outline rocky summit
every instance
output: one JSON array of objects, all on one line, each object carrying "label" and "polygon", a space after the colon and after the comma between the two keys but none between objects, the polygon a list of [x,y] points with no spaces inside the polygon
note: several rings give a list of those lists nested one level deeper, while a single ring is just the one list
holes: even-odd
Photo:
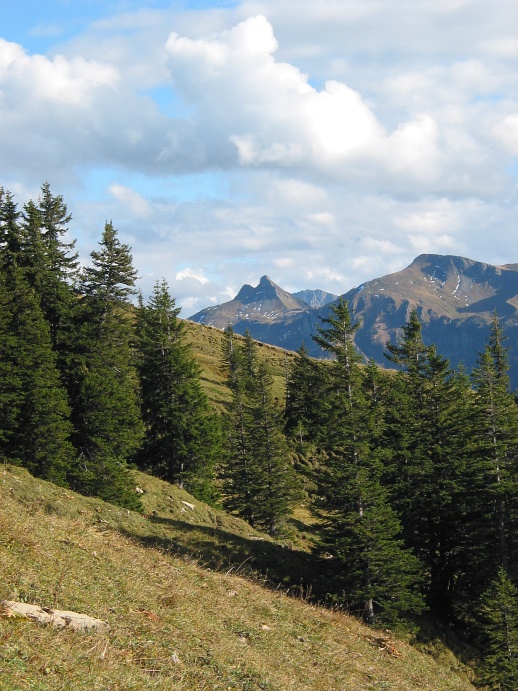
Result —
[{"label": "rocky summit", "polygon": [[[190,320],[219,328],[224,328],[230,324],[234,326],[243,323],[261,323],[268,324],[288,319],[293,315],[310,309],[309,305],[279,287],[267,276],[263,276],[256,288],[246,284],[242,287],[234,299],[221,305],[207,308],[190,317]],[[240,332],[239,326],[236,331]]]}]

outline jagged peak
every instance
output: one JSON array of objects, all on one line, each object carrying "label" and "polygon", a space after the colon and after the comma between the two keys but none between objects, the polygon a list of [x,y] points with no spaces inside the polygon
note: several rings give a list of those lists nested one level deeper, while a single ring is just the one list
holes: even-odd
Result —
[{"label": "jagged peak", "polygon": [[260,279],[258,286],[259,287],[266,285],[275,286],[273,287],[278,287],[272,280],[269,276],[265,275],[263,275]]},{"label": "jagged peak", "polygon": [[[234,300],[244,304],[248,304],[252,302],[268,300],[279,300],[282,302],[289,302],[291,308],[295,307],[294,303],[300,302],[290,294],[285,291],[276,284],[266,275],[261,277],[257,286],[253,287],[247,284],[243,285]],[[299,307],[303,307],[302,302]]]}]

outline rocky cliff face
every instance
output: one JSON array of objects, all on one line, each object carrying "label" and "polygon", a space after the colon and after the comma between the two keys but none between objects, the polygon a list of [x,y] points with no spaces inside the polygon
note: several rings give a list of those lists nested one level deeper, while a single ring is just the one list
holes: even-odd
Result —
[{"label": "rocky cliff face", "polygon": [[[518,264],[494,266],[458,256],[421,255],[408,267],[399,272],[375,279],[345,293],[355,320],[362,321],[356,336],[356,345],[366,359],[373,358],[382,366],[388,365],[384,355],[386,341],[395,342],[412,309],[416,309],[422,322],[424,341],[429,344],[435,343],[440,353],[449,358],[454,367],[462,361],[468,370],[475,366],[478,354],[485,346],[492,315],[496,311],[502,323],[510,351],[512,385],[518,388]],[[329,305],[313,308],[277,286],[264,276],[256,289],[245,285],[234,300],[221,306],[207,309],[193,316],[192,320],[222,328],[231,323],[237,333],[244,333],[247,328],[255,339],[296,351],[304,341],[313,356],[324,357],[323,353],[311,338],[321,321],[329,312]]]}]

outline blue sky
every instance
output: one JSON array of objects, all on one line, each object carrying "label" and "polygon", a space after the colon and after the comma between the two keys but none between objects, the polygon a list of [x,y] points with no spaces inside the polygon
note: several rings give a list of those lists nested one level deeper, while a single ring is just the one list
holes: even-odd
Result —
[{"label": "blue sky", "polygon": [[164,275],[185,315],[232,298],[244,282],[256,285],[264,273],[288,291],[314,287],[341,294],[364,281],[405,267],[420,253],[456,254],[496,264],[517,262],[518,78],[518,4],[511,0],[342,0],[244,0],[239,2],[102,0],[21,1],[0,6],[0,184],[12,191],[20,206],[35,196],[46,179],[56,194],[62,194],[73,216],[71,229],[84,263],[100,237],[105,220],[112,220],[122,239],[131,245],[144,291]]}]

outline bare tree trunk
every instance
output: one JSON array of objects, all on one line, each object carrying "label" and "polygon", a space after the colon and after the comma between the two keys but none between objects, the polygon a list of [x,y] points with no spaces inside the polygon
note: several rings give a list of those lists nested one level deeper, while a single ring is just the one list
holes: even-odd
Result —
[{"label": "bare tree trunk", "polygon": [[363,616],[364,621],[371,626],[375,624],[375,617],[372,597],[371,599],[367,600],[364,607]]}]

